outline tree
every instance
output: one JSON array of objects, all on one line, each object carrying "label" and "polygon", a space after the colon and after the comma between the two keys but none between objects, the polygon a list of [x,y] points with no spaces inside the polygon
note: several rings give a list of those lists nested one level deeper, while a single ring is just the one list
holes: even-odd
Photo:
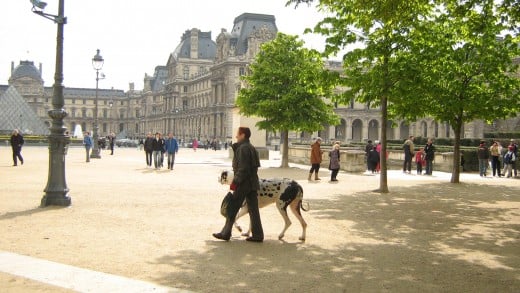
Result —
[{"label": "tree", "polygon": [[[407,66],[409,73],[413,73],[414,84],[408,84],[417,94],[417,99],[413,100],[404,98],[395,101],[395,110],[409,119],[414,119],[418,116],[432,116],[438,121],[447,121],[454,131],[455,136],[453,166],[451,182],[458,183],[460,171],[460,141],[464,124],[478,119],[489,121],[517,114],[520,109],[520,80],[512,75],[518,68],[513,62],[513,58],[519,56],[518,40],[510,32],[501,38],[496,37],[515,24],[515,17],[509,16],[507,10],[501,10],[493,0],[477,1],[455,1],[447,0],[437,7],[437,13],[430,18],[423,21],[413,33],[411,50],[405,59],[410,61]],[[405,112],[412,107],[413,111]]]},{"label": "tree", "polygon": [[298,37],[278,33],[275,39],[262,45],[259,52],[250,66],[250,74],[243,76],[245,87],[240,90],[236,102],[241,114],[248,116],[257,116],[264,119],[256,124],[261,129],[272,131],[281,131],[283,142],[283,150],[281,167],[288,167],[288,131],[303,131],[312,132],[322,129],[324,124],[338,124],[339,120],[332,107],[324,98],[330,97],[334,88],[333,82],[335,73],[325,70],[320,53],[303,47],[303,41],[298,40]]},{"label": "tree", "polygon": [[[354,0],[319,0],[317,5],[318,9],[329,14],[311,30],[326,36],[326,46],[324,54],[328,56],[336,54],[350,44],[362,43],[363,47],[346,53],[343,57],[344,74],[339,82],[348,90],[336,98],[338,102],[346,104],[353,98],[361,102],[381,107],[381,138],[382,146],[381,153],[385,154],[387,149],[386,130],[389,117],[388,107],[403,91],[400,87],[399,81],[406,75],[403,71],[407,61],[400,57],[402,53],[408,51],[410,43],[409,36],[413,27],[423,16],[431,11],[431,5],[428,0],[380,0],[376,1]],[[381,160],[381,170],[379,192],[385,193],[389,192],[387,181],[387,167],[386,156],[382,155]],[[294,4],[297,6],[302,3],[310,4],[313,0],[289,0],[286,5]]]}]

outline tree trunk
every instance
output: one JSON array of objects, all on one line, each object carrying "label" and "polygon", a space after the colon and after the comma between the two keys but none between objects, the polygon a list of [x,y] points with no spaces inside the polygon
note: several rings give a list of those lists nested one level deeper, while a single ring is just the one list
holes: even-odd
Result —
[{"label": "tree trunk", "polygon": [[281,168],[287,168],[289,167],[288,160],[288,131],[284,131],[286,130],[282,131],[281,130],[281,134],[283,141],[282,153]]},{"label": "tree trunk", "polygon": [[454,147],[453,161],[452,176],[450,182],[453,183],[460,183],[460,145],[461,135],[462,123],[459,118],[458,120],[460,120],[456,122],[453,128],[455,134]]},{"label": "tree trunk", "polygon": [[381,113],[382,117],[381,128],[381,142],[380,165],[380,181],[379,192],[384,193],[388,193],[389,191],[387,181],[387,159],[386,155],[387,145],[387,135],[386,131],[387,125],[387,118],[388,114],[387,107],[387,97],[385,96],[381,98]]}]

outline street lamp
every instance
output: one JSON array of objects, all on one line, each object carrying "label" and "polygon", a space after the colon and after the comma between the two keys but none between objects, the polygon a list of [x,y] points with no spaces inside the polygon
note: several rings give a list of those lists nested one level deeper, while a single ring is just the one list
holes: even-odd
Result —
[{"label": "street lamp", "polygon": [[103,68],[104,60],[100,54],[100,50],[98,48],[96,55],[93,57],[92,62],[93,67],[96,72],[96,90],[94,118],[94,132],[93,136],[94,144],[91,153],[91,158],[101,158],[98,142],[99,135],[98,132],[99,128],[98,123],[98,89],[99,75],[99,71]]},{"label": "street lamp", "polygon": [[63,89],[63,39],[64,24],[66,24],[66,19],[64,16],[64,0],[59,0],[58,15],[44,13],[43,10],[47,4],[45,2],[37,0],[30,0],[33,6],[32,9],[33,13],[37,14],[52,21],[57,24],[57,38],[55,71],[52,103],[53,109],[49,110],[48,114],[52,119],[52,124],[50,128],[49,143],[49,164],[48,181],[44,190],[45,194],[41,201],[41,206],[44,207],[49,205],[68,206],[71,204],[71,200],[65,178],[65,158],[68,145],[70,141],[70,137],[65,134],[66,129],[62,120],[68,115],[63,108],[64,104]]}]

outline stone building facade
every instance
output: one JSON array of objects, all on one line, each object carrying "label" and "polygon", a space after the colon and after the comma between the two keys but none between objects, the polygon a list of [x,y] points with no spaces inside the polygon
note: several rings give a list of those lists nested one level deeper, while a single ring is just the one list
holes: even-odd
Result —
[{"label": "stone building facade", "polygon": [[[47,114],[52,107],[53,88],[44,86],[43,80],[41,76],[42,68],[42,64],[37,69],[32,61],[20,61],[19,65],[15,67],[14,61],[11,66],[11,75],[7,86],[0,86],[0,94],[7,92],[11,86],[23,97],[25,101],[42,121],[50,128],[52,120]],[[72,88],[64,87],[64,93],[65,109],[68,114],[64,121],[65,126],[72,136],[77,125],[80,125],[83,131],[92,131],[94,122],[94,115],[96,99],[96,89],[80,88]],[[127,95],[123,90],[105,89],[98,89],[98,116],[99,134],[103,136],[113,132],[120,132],[125,130],[123,122],[127,117],[127,112],[124,106],[128,103]],[[20,121],[18,128],[23,129],[23,121]]]},{"label": "stone building facade", "polygon": [[[120,137],[141,138],[148,132],[172,132],[185,143],[195,139],[204,141],[216,139],[221,142],[233,140],[234,134],[233,123],[234,103],[242,84],[240,77],[247,73],[248,67],[264,42],[274,39],[278,30],[273,15],[245,13],[235,18],[231,32],[223,28],[213,42],[211,32],[203,32],[196,28],[186,30],[176,48],[168,57],[166,65],[156,66],[153,76],[145,74],[143,90],[136,90],[131,82],[128,90],[112,89],[98,89],[98,124],[101,137],[113,131]],[[381,135],[381,117],[379,108],[371,108],[364,104],[353,101],[347,105],[336,105],[335,110],[341,118],[339,126],[324,125],[322,130],[315,133],[290,133],[290,141],[307,142],[318,135],[326,141],[337,140],[345,143],[379,139]],[[52,108],[53,87],[45,87],[41,75],[41,64],[38,69],[31,61],[21,61],[17,67],[12,64],[9,86],[0,86],[0,95],[10,87],[15,87],[38,116],[49,126],[51,121],[46,112]],[[81,125],[82,130],[93,130],[96,90],[88,88],[64,88],[65,108],[68,115],[63,121],[72,135],[76,125]],[[411,123],[396,120],[387,125],[394,125],[386,130],[388,139],[405,139],[410,135],[426,137],[454,137],[451,127],[445,123],[426,118]],[[520,130],[520,117],[507,120],[497,120],[490,125],[478,120],[464,126],[463,137],[472,138],[482,137],[484,132]],[[276,133],[267,133],[266,138],[267,145],[280,143]],[[341,70],[342,63],[329,61],[326,66],[331,70]]]}]

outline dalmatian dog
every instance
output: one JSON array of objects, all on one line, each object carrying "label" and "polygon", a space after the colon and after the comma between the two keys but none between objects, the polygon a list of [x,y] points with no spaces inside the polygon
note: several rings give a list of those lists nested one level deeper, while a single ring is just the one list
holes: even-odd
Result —
[{"label": "dalmatian dog", "polygon": [[[259,208],[262,208],[275,202],[277,208],[284,220],[285,225],[278,237],[281,240],[284,236],[286,231],[292,223],[288,217],[287,208],[289,206],[293,213],[299,221],[303,230],[299,240],[304,241],[306,236],[306,230],[307,224],[303,218],[300,210],[308,211],[302,206],[303,190],[302,186],[292,179],[284,178],[274,178],[272,179],[260,179],[260,189],[258,195],[258,200]],[[233,171],[227,170],[223,170],[218,179],[219,183],[225,185],[229,185],[233,182],[234,175]],[[248,208],[245,200],[235,219],[236,220],[248,213]],[[250,232],[250,227],[247,232],[241,234],[243,236],[249,236]],[[235,221],[235,227],[242,232],[242,230],[239,225]]]}]

